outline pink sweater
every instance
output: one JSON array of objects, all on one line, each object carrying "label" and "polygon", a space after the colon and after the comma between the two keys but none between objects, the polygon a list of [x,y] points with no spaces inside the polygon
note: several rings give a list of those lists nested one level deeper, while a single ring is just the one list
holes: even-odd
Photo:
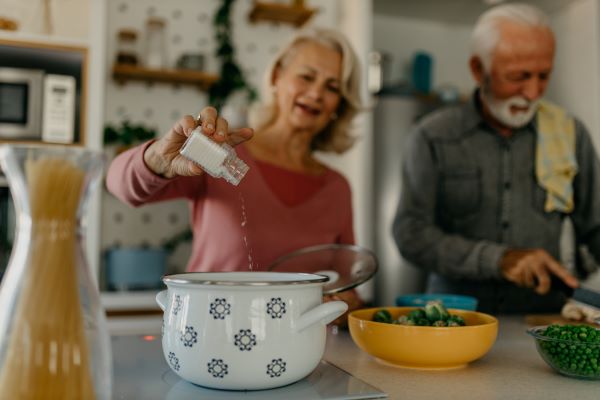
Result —
[{"label": "pink sweater", "polygon": [[[107,186],[110,192],[124,202],[133,206],[184,197],[189,200],[194,238],[191,257],[187,267],[187,271],[223,271],[250,270],[249,256],[252,257],[252,270],[265,270],[276,258],[303,247],[329,243],[354,243],[351,195],[349,184],[343,176],[329,168],[325,174],[323,187],[305,201],[295,206],[286,206],[273,192],[261,174],[258,166],[243,145],[236,147],[237,154],[249,165],[249,171],[237,187],[230,184],[223,179],[215,179],[207,174],[197,177],[180,177],[168,179],[158,176],[148,169],[143,160],[143,153],[150,143],[146,143],[121,154],[110,164],[107,176]],[[242,227],[244,209],[247,223]],[[281,182],[282,185],[293,185],[295,182]]]}]

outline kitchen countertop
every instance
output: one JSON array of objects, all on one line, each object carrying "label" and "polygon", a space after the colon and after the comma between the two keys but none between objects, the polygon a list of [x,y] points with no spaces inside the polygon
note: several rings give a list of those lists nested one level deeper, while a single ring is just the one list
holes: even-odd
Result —
[{"label": "kitchen countertop", "polygon": [[497,340],[490,352],[481,359],[461,369],[445,371],[422,371],[391,367],[379,363],[373,357],[359,349],[352,340],[348,332],[343,331],[335,335],[329,334],[324,358],[345,371],[387,393],[390,399],[435,399],[454,398],[462,400],[471,399],[517,399],[521,400],[536,399],[550,400],[559,399],[596,400],[600,398],[600,381],[580,380],[563,376],[555,372],[545,363],[537,352],[534,340],[526,332],[527,326],[524,316],[499,317],[499,330]]},{"label": "kitchen countertop", "polygon": [[[324,359],[357,378],[388,394],[389,399],[441,399],[445,398],[474,399],[541,399],[545,400],[573,398],[578,400],[599,399],[600,381],[579,380],[562,376],[553,371],[541,358],[537,352],[533,338],[525,333],[528,327],[523,316],[500,318],[498,339],[488,354],[481,359],[461,369],[445,371],[423,371],[397,368],[381,364],[368,354],[359,349],[351,339],[349,332],[341,330],[336,334],[334,328],[329,331]],[[150,349],[155,353],[162,364],[148,369],[146,360],[133,348],[123,351],[126,338],[113,337],[113,354],[115,369],[115,399],[154,399],[150,392],[144,394],[142,381],[161,380],[176,389],[186,384],[169,370],[160,350],[160,337],[146,337]],[[126,389],[137,386],[134,397],[130,397]],[[178,390],[170,390],[168,394],[175,394]],[[176,399],[188,397],[167,396]]]}]

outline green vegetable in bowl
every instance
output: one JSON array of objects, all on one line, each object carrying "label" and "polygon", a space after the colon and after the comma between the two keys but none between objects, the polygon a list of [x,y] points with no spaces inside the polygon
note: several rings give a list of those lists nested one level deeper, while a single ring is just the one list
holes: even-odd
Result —
[{"label": "green vegetable in bowl", "polygon": [[537,329],[530,332],[536,339],[536,343],[542,356],[553,368],[566,375],[587,378],[600,378],[600,330],[584,325],[550,325],[544,329]]},{"label": "green vegetable in bowl", "polygon": [[441,302],[436,301],[434,302],[430,302],[426,305],[424,310],[427,318],[429,321],[433,322],[441,320],[444,321],[450,316],[448,312]]},{"label": "green vegetable in bowl", "polygon": [[392,323],[392,317],[389,311],[385,310],[386,309],[382,309],[380,310],[379,310],[374,314],[373,321],[378,322],[388,323]]},{"label": "green vegetable in bowl", "polygon": [[378,322],[397,324],[401,325],[418,326],[452,327],[465,326],[465,321],[461,316],[455,315],[451,315],[440,301],[428,302],[424,308],[417,308],[410,311],[407,315],[403,315],[394,320],[386,309],[381,309],[375,312],[373,317],[373,321]]}]

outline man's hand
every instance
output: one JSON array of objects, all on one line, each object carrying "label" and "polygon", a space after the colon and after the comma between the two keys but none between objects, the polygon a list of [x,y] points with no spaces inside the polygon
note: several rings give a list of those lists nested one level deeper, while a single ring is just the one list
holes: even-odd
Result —
[{"label": "man's hand", "polygon": [[551,276],[554,275],[561,279],[564,283],[570,287],[575,288],[579,286],[578,280],[550,255],[545,250],[539,249],[533,249],[513,250],[515,249],[506,251],[501,261],[500,266],[502,276],[509,281],[523,287],[534,288],[535,292],[542,295],[547,293],[550,289],[551,285]]}]

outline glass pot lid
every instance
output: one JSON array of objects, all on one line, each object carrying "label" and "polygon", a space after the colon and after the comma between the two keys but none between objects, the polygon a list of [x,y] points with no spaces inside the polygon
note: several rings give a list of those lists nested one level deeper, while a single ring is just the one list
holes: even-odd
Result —
[{"label": "glass pot lid", "polygon": [[328,276],[330,280],[323,286],[323,294],[328,295],[345,291],[353,288],[363,283],[369,279],[376,273],[378,264],[375,254],[369,250],[355,245],[341,244],[326,244],[302,248],[279,258],[267,267],[268,271],[283,272],[310,273]]}]

